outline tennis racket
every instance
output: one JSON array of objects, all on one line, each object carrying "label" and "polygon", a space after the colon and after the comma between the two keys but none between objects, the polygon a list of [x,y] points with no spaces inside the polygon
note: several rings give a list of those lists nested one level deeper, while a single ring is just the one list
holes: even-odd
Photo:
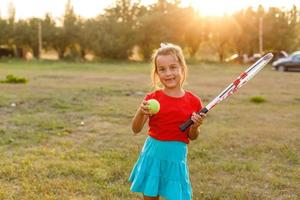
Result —
[{"label": "tennis racket", "polygon": [[[205,107],[198,112],[196,113],[198,114],[202,113],[206,113],[210,110],[215,106],[225,99],[230,96],[234,93],[256,75],[264,66],[268,64],[273,57],[273,53],[268,53],[252,65],[245,71],[238,76],[233,82],[216,97]],[[181,131],[184,131],[193,124],[193,120],[189,119],[179,127]]]}]

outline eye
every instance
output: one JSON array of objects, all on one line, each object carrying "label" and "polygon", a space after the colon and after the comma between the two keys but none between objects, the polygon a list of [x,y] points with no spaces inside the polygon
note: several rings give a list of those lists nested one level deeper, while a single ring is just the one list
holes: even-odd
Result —
[{"label": "eye", "polygon": [[159,68],[158,71],[160,72],[164,72],[165,70],[165,68]]},{"label": "eye", "polygon": [[171,64],[170,69],[174,70],[178,68],[178,66],[176,65],[172,65]]}]

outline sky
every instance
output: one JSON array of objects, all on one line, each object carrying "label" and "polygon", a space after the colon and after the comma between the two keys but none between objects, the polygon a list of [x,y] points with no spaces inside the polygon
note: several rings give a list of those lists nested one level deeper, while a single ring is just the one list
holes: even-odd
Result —
[{"label": "sky", "polygon": [[[284,9],[288,9],[295,5],[300,9],[300,0],[233,0],[182,0],[182,6],[186,6],[191,5],[204,15],[222,15],[225,13],[229,14],[236,11],[246,7],[251,6],[255,8],[261,3],[265,8],[272,6],[279,7]],[[51,13],[52,16],[57,18],[62,16],[64,12],[65,7],[67,0],[0,0],[0,17],[7,17],[7,13],[9,2],[12,2],[16,10],[16,18],[18,19],[22,18],[37,17],[44,17],[46,13]],[[103,10],[109,6],[113,5],[114,0],[71,0],[75,12],[81,16],[87,18],[94,17],[103,12]],[[148,5],[153,3],[158,0],[141,0],[144,5]]]}]

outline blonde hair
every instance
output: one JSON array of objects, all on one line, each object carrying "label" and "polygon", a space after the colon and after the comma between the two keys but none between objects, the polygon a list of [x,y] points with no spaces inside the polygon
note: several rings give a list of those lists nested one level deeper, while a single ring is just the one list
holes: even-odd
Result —
[{"label": "blonde hair", "polygon": [[187,74],[187,67],[183,53],[181,47],[177,45],[169,43],[161,43],[159,48],[155,50],[152,56],[152,63],[153,61],[151,75],[152,83],[153,87],[158,88],[160,88],[159,85],[160,82],[158,76],[157,66],[156,61],[158,56],[165,55],[174,55],[177,59],[178,62],[181,67],[183,73],[183,77],[181,81],[181,86],[182,86],[186,78]]}]

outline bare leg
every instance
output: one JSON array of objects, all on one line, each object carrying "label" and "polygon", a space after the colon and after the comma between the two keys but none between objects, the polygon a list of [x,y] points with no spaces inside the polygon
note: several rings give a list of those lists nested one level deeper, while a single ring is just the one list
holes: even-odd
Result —
[{"label": "bare leg", "polygon": [[159,200],[159,196],[155,197],[144,196],[144,200]]}]

